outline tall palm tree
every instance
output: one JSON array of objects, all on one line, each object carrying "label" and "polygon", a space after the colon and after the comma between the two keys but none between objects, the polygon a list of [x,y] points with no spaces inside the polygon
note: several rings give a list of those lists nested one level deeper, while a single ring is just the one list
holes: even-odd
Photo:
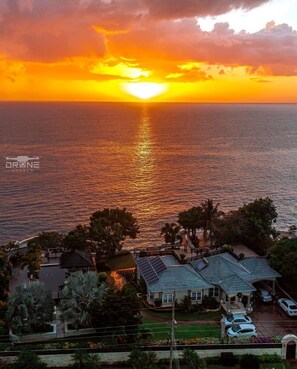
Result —
[{"label": "tall palm tree", "polygon": [[202,203],[201,204],[201,205],[203,212],[204,229],[203,236],[206,240],[207,236],[207,231],[209,231],[209,238],[211,242],[211,246],[212,245],[213,239],[213,232],[214,220],[219,216],[223,213],[222,212],[218,210],[219,204],[218,202],[215,206],[212,199],[206,199],[208,200]]},{"label": "tall palm tree", "polygon": [[70,275],[65,282],[65,286],[62,291],[63,296],[61,301],[62,319],[72,324],[77,328],[82,327],[89,327],[91,324],[91,316],[89,312],[91,305],[96,302],[101,303],[106,291],[106,286],[104,282],[100,282],[97,272],[92,272],[84,273],[80,271]]},{"label": "tall palm tree", "polygon": [[10,322],[10,327],[14,333],[24,333],[42,331],[45,326],[52,322],[54,307],[54,303],[52,299],[52,294],[51,290],[46,288],[38,281],[33,281],[22,284],[16,287],[15,291],[8,299],[7,321]]}]

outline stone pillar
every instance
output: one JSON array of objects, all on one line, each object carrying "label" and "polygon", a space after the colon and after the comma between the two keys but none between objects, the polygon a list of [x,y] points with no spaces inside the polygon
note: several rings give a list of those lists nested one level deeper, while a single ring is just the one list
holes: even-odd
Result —
[{"label": "stone pillar", "polygon": [[227,294],[228,301],[227,302],[227,313],[230,314],[231,314],[231,299],[229,295]]},{"label": "stone pillar", "polygon": [[271,291],[272,296],[275,296],[276,293],[275,289],[276,281],[274,281],[276,280],[272,281],[272,293]]},{"label": "stone pillar", "polygon": [[248,295],[246,310],[248,314],[249,313],[252,311],[251,302],[251,294]]}]

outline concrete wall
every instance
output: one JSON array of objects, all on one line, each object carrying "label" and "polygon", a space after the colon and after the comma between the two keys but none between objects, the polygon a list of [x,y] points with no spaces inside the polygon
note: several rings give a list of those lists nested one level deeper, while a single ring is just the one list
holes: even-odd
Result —
[{"label": "concrete wall", "polygon": [[[207,349],[199,348],[194,350],[202,357],[219,357],[222,352],[231,352],[235,355],[241,355],[249,353],[255,355],[272,354],[276,354],[281,356],[281,345],[277,345],[280,347],[273,347],[267,348],[263,346],[262,348],[244,348],[244,345],[240,348],[233,348],[230,344],[230,348],[216,349],[211,349],[209,345]],[[66,354],[64,349],[64,352],[60,354],[56,351],[51,354],[39,354],[40,358],[50,366],[57,367],[64,367],[72,364],[73,350],[68,350]],[[91,352],[98,354],[103,362],[110,364],[121,362],[128,361],[130,352],[98,352],[95,350],[87,350]],[[169,349],[159,351],[157,347],[156,350],[152,350],[156,353],[158,359],[164,358],[169,359],[170,352]],[[12,362],[15,360],[15,356],[3,356],[2,357],[0,353],[0,357],[3,361]],[[176,358],[182,358],[183,351],[182,349],[174,352]]]}]

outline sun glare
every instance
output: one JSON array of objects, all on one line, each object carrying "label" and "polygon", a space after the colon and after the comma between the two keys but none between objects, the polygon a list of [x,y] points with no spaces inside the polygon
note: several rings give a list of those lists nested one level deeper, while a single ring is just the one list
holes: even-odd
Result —
[{"label": "sun glare", "polygon": [[133,83],[125,83],[123,87],[126,92],[131,95],[144,100],[150,99],[165,92],[167,88],[166,84],[157,83],[149,82],[137,82]]}]

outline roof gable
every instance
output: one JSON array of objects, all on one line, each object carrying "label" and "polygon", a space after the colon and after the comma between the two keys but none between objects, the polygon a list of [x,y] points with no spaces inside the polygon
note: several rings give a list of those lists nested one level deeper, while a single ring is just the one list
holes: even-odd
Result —
[{"label": "roof gable", "polygon": [[85,252],[80,250],[71,250],[73,251],[66,252],[61,255],[61,267],[69,269],[70,268],[76,268],[93,267],[94,265],[91,254],[89,252]]}]

